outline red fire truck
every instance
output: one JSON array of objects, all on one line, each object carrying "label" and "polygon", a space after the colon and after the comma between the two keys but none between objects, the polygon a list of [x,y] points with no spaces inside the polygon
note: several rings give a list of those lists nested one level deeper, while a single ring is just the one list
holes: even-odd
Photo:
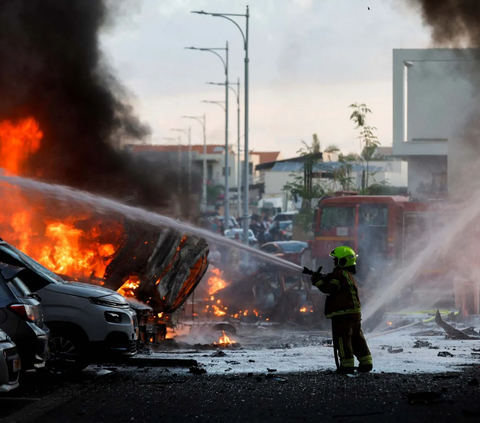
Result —
[{"label": "red fire truck", "polygon": [[[312,243],[312,265],[316,268],[321,265],[330,270],[332,262],[329,254],[336,246],[345,245],[352,247],[359,256],[357,271],[360,279],[368,277],[370,268],[376,269],[376,275],[384,278],[405,263],[415,257],[415,253],[421,252],[429,243],[431,238],[454,210],[444,201],[415,202],[404,196],[361,196],[354,192],[338,192],[333,196],[320,199],[314,215],[313,229],[314,237]],[[430,283],[439,283],[438,279],[444,279],[441,283],[447,283],[449,293],[453,288],[453,284],[440,276],[445,274],[444,269],[448,262],[437,257],[436,262],[421,264],[422,287],[424,288]]]}]

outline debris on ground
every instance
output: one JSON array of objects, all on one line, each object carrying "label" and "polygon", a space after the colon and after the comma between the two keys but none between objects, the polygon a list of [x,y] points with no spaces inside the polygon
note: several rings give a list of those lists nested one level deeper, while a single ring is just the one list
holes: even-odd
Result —
[{"label": "debris on ground", "polygon": [[416,340],[414,345],[413,348],[423,348],[430,347],[431,345],[431,343],[427,341],[417,340]]},{"label": "debris on ground", "polygon": [[478,386],[479,384],[478,380],[475,378],[473,378],[467,382],[468,386]]},{"label": "debris on ground", "polygon": [[390,353],[400,353],[404,351],[404,349],[403,348],[399,348],[395,349],[393,347],[389,346],[387,351]]},{"label": "debris on ground", "polygon": [[228,355],[224,352],[219,350],[219,351],[216,352],[212,354],[211,353],[211,357],[224,357]]},{"label": "debris on ground", "polygon": [[267,368],[267,371],[270,372],[275,372],[278,370],[276,369]]},{"label": "debris on ground", "polygon": [[448,337],[452,339],[464,340],[468,340],[475,339],[450,325],[443,321],[443,320],[438,309],[435,316],[435,321],[437,325],[438,325],[444,329]]},{"label": "debris on ground", "polygon": [[440,352],[439,352],[437,356],[440,357],[454,357],[454,355],[447,351],[442,351]]},{"label": "debris on ground", "polygon": [[190,367],[189,372],[190,373],[197,375],[203,374],[207,373],[206,369],[205,369],[198,367]]}]

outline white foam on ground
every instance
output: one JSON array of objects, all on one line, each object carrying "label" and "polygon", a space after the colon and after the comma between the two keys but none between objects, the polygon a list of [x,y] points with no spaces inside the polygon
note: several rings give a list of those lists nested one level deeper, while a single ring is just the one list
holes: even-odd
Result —
[{"label": "white foam on ground", "polygon": [[[446,340],[444,336],[412,336],[412,334],[421,330],[428,330],[425,326],[421,328],[412,327],[368,340],[374,363],[374,373],[430,373],[453,372],[461,370],[461,366],[468,365],[480,365],[480,357],[472,355],[472,348],[480,349],[480,340]],[[186,352],[185,354],[155,353],[148,357],[170,358],[174,359],[185,358],[194,359],[210,373],[215,374],[244,373],[265,373],[270,369],[275,369],[279,373],[334,370],[335,366],[333,348],[329,346],[305,346],[301,347],[270,349],[247,349],[233,350],[225,349],[226,357],[210,357],[215,351]],[[412,348],[417,340],[427,341],[439,349],[419,348]],[[454,357],[438,357],[440,351],[448,351]],[[403,352],[395,353],[387,352],[390,346],[394,351],[403,348]],[[432,325],[431,329],[442,331],[437,327]]]}]

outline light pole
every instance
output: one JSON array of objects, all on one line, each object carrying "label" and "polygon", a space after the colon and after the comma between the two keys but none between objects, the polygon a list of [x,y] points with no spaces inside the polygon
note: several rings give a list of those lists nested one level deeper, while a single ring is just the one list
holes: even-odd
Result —
[{"label": "light pole", "polygon": [[197,121],[202,124],[203,132],[203,173],[202,194],[201,207],[201,211],[206,212],[207,210],[207,181],[208,177],[207,172],[207,158],[206,135],[206,118],[205,114],[202,116],[182,116],[182,118],[193,119]]},{"label": "light pole", "polygon": [[[249,212],[249,128],[249,58],[248,54],[249,18],[249,8],[247,5],[245,14],[214,13],[210,13],[202,11],[192,11],[192,13],[207,15],[224,18],[232,22],[240,30],[243,40],[245,54],[244,63],[245,72],[244,81],[245,90],[244,95],[245,106],[244,109],[245,141],[244,164],[244,205],[243,228],[243,243],[248,245]],[[246,17],[246,22],[245,33],[236,21],[229,17]]]},{"label": "light pole", "polygon": [[[178,143],[178,153],[179,169],[181,169],[181,137],[179,136],[175,138],[173,137],[163,137],[164,140],[173,141],[177,141]],[[179,201],[180,203],[181,189],[181,177],[179,173],[178,182],[178,189]]]},{"label": "light pole", "polygon": [[188,137],[188,192],[188,196],[192,195],[191,194],[191,186],[192,160],[191,139],[191,128],[189,125],[188,130],[184,129],[177,128],[173,128],[170,130],[182,133]]},{"label": "light pole", "polygon": [[[229,87],[234,93],[236,97],[237,103],[237,215],[239,219],[241,216],[241,184],[242,186],[241,177],[241,165],[240,142],[240,79],[238,78],[236,83],[229,83]],[[206,84],[213,85],[218,85],[222,86],[226,83],[217,83],[209,82]],[[231,85],[237,85],[237,90],[235,90]]]},{"label": "light pole", "polygon": [[[204,51],[210,52],[214,54],[219,57],[222,62],[224,66],[225,74],[225,183],[224,214],[225,226],[227,230],[229,227],[229,161],[228,127],[228,96],[229,92],[228,87],[228,73],[229,57],[229,53],[228,40],[225,48],[206,48],[186,47],[186,49]],[[225,60],[215,51],[218,50],[225,50]]]}]

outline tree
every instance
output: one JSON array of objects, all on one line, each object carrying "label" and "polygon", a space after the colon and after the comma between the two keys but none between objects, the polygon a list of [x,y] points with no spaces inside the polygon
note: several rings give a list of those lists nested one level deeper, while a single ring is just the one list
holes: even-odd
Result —
[{"label": "tree", "polygon": [[356,124],[355,129],[359,129],[359,138],[362,148],[362,158],[366,161],[367,167],[364,179],[365,180],[364,189],[368,190],[369,184],[369,162],[380,142],[375,134],[376,128],[368,125],[366,125],[367,121],[367,115],[372,113],[370,109],[364,104],[353,103],[349,107],[353,109],[350,120]]},{"label": "tree", "polygon": [[338,146],[334,144],[332,144],[328,146],[324,149],[324,152],[329,153],[340,153],[340,150]]}]

